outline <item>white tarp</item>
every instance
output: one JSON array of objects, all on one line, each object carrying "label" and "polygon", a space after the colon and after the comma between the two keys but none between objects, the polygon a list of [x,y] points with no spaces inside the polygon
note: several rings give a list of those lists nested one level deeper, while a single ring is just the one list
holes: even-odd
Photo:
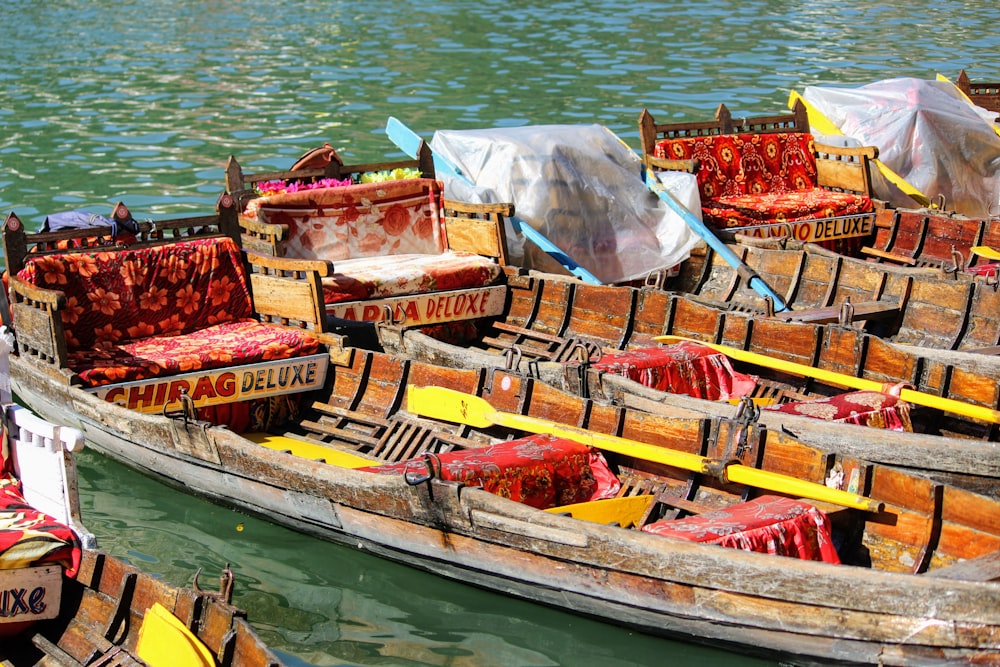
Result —
[{"label": "white tarp", "polygon": [[[642,278],[652,271],[673,267],[688,257],[690,250],[700,239],[685,222],[646,188],[641,178],[639,157],[604,126],[549,125],[462,131],[437,131],[430,144],[435,153],[451,160],[475,183],[474,188],[444,174],[437,175],[445,182],[446,197],[466,201],[514,203],[516,214],[606,284]],[[508,230],[508,243],[512,263],[534,270],[564,273],[562,266],[534,245]],[[693,175],[686,174],[670,186],[676,197],[700,217],[697,186]]]},{"label": "white tarp", "polygon": [[[983,217],[1000,212],[1000,138],[993,130],[992,119],[997,115],[975,106],[950,82],[903,78],[876,82],[855,88],[807,87],[802,96],[851,139],[862,145],[877,146],[880,161],[933,201],[943,194],[945,207],[971,217]],[[899,207],[916,208],[914,200],[877,181],[875,195]]]}]

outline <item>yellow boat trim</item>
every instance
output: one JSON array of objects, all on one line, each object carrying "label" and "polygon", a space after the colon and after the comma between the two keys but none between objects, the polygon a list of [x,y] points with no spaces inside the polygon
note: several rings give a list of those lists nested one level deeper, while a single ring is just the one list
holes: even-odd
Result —
[{"label": "yellow boat trim", "polygon": [[[788,104],[788,108],[793,108],[797,101],[801,101],[806,109],[810,126],[817,132],[824,135],[837,136],[843,136],[843,132],[832,121],[795,91],[791,91]],[[931,206],[931,200],[911,184],[883,163],[877,159],[873,162],[883,175],[903,192],[909,196],[922,206],[927,207]]]},{"label": "yellow boat trim", "polygon": [[382,465],[381,461],[366,458],[319,444],[314,444],[298,439],[264,433],[249,433],[243,435],[249,440],[267,448],[278,451],[287,451],[298,457],[316,461],[322,460],[331,465],[344,468],[353,469]]},{"label": "yellow boat trim", "polygon": [[602,524],[615,524],[627,528],[638,525],[646,511],[654,501],[654,495],[648,495],[629,496],[578,503],[546,509],[545,511],[556,514],[567,514],[576,519]]}]

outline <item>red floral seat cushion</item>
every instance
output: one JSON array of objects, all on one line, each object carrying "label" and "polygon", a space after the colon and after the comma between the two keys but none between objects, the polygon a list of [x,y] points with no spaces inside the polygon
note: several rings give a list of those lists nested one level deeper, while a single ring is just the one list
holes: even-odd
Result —
[{"label": "red floral seat cushion", "polygon": [[27,504],[22,493],[20,483],[12,474],[0,475],[0,569],[13,569],[53,563],[62,565],[67,576],[72,577],[76,575],[81,560],[81,546],[76,536],[70,528]]},{"label": "red floral seat cushion", "polygon": [[[480,487],[491,493],[542,509],[613,497],[621,486],[599,451],[573,441],[539,434],[515,440],[501,442],[481,448],[460,450],[434,455],[431,464],[441,467],[435,472],[440,478]],[[427,460],[423,457],[392,464],[360,469],[381,474],[423,473],[427,471]]]},{"label": "red floral seat cushion", "polygon": [[607,354],[591,366],[595,369],[618,374],[657,390],[711,400],[724,400],[745,396],[752,392],[757,382],[755,377],[735,371],[726,356],[717,352],[710,347],[693,342],[683,341],[678,343],[654,348],[645,348]]},{"label": "red floral seat cushion", "polygon": [[765,495],[753,500],[720,510],[676,520],[661,520],[642,527],[643,532],[689,541],[712,544],[744,550],[833,563],[840,562],[832,541],[830,519],[814,506],[807,503],[784,497]]},{"label": "red floral seat cushion", "polygon": [[320,346],[317,340],[287,328],[264,324],[249,318],[210,326],[184,335],[150,337],[115,345],[106,345],[90,350],[78,350],[69,354],[69,365],[89,387],[170,375],[199,370],[207,370],[303,356],[318,352]]},{"label": "red floral seat cushion", "polygon": [[874,209],[870,198],[849,193],[836,192],[817,187],[817,166],[812,150],[813,137],[806,133],[765,133],[688,137],[663,140],[657,143],[654,152],[657,157],[698,160],[697,177],[704,221],[717,227],[743,227],[775,222],[788,222],[869,212]]},{"label": "red floral seat cushion", "polygon": [[322,283],[325,303],[330,304],[348,301],[427,293],[437,291],[483,287],[496,282],[502,272],[501,267],[491,259],[472,253],[456,251],[446,251],[440,254],[411,254],[356,258],[335,263],[335,274],[322,279]]},{"label": "red floral seat cushion", "polygon": [[895,431],[912,431],[910,416],[910,404],[893,395],[875,391],[857,391],[815,400],[784,403],[779,405],[768,406],[762,409],[783,413],[802,415],[834,422],[847,423],[887,429]]}]

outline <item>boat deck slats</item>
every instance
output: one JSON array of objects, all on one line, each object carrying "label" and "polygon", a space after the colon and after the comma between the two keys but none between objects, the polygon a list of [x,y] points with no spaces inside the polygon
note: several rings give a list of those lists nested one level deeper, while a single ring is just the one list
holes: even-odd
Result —
[{"label": "boat deck slats", "polygon": [[341,444],[353,444],[355,449],[366,447],[374,447],[378,442],[378,438],[367,433],[363,433],[353,428],[347,428],[309,420],[304,420],[301,425],[306,429],[320,436],[322,441],[328,438],[334,438]]}]

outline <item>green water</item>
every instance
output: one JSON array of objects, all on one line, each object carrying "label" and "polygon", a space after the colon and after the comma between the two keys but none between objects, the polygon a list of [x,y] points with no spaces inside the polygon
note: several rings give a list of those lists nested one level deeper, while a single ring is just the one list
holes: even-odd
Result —
[{"label": "green water", "polygon": [[[737,115],[781,112],[791,91],[810,85],[852,85],[901,76],[955,78],[963,66],[974,80],[1000,80],[1000,5],[994,2],[946,0],[934,3],[833,1],[567,2],[479,1],[264,2],[175,0],[5,1],[0,43],[0,215],[13,210],[32,228],[50,212],[81,208],[105,214],[121,199],[141,218],[208,212],[222,188],[222,164],[233,154],[251,171],[284,168],[306,150],[329,140],[348,162],[402,158],[383,134],[387,117],[396,116],[429,139],[434,130],[534,124],[604,124],[637,147],[637,117],[645,106],[659,119],[709,118],[722,101]],[[322,665],[753,665],[754,659],[655,638],[477,590],[287,531],[164,487],[89,452],[81,462],[84,517],[105,549],[175,583],[186,583],[199,566],[205,586],[227,561],[237,573],[236,599],[269,643],[291,661]]]}]

